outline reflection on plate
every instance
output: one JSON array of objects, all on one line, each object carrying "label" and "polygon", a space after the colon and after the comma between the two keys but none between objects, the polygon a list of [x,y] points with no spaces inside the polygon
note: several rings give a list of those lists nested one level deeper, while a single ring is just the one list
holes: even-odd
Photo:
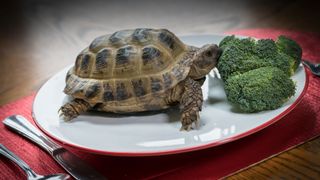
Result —
[{"label": "reflection on plate", "polygon": [[[65,76],[69,67],[67,67],[47,81],[39,91],[36,96],[33,107],[33,112],[34,118],[37,124],[46,134],[63,143],[86,151],[102,154],[122,156],[145,156],[171,154],[196,150],[219,145],[236,140],[258,131],[270,125],[278,120],[295,107],[305,92],[308,82],[304,67],[300,66],[297,72],[292,78],[296,83],[297,87],[295,96],[293,97],[281,107],[275,110],[248,114],[240,112],[227,102],[223,87],[222,81],[213,72],[209,74],[203,86],[203,92],[205,99],[203,109],[200,114],[201,120],[199,130],[194,130],[189,132],[179,131],[181,124],[179,120],[180,114],[177,107],[173,107],[169,109],[155,112],[135,113],[124,115],[109,113],[95,112],[91,112],[82,115],[70,122],[65,122],[59,118],[58,109],[69,99],[63,92]],[[182,37],[183,41],[188,44],[198,46],[208,43],[217,43],[224,37],[213,35],[204,35],[200,36],[192,36]]]}]

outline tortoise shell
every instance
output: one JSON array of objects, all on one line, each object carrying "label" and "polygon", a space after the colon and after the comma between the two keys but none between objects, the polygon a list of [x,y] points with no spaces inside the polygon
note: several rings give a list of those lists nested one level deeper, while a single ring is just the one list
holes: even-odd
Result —
[{"label": "tortoise shell", "polygon": [[163,29],[144,29],[140,28],[138,29],[117,31],[111,35],[105,35],[98,37],[86,48],[77,56],[75,64],[69,71],[66,78],[66,86],[64,90],[65,93],[74,97],[84,99],[89,102],[96,103],[101,103],[113,101],[121,101],[145,97],[165,92],[175,86],[180,82],[185,79],[189,72],[191,63],[190,52],[191,48],[180,41],[174,34],[167,30]]}]

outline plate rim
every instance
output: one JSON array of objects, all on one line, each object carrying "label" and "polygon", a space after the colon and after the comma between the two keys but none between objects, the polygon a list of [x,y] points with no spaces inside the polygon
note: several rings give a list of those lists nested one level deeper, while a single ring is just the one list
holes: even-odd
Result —
[{"label": "plate rim", "polygon": [[[262,124],[256,127],[244,132],[234,136],[232,136],[220,141],[216,141],[197,145],[190,147],[185,147],[169,150],[142,151],[137,152],[115,151],[109,151],[103,150],[93,149],[76,144],[65,141],[59,138],[52,135],[41,126],[35,118],[34,109],[35,100],[37,96],[40,91],[50,78],[43,84],[41,86],[37,92],[33,101],[32,106],[32,119],[35,123],[38,128],[48,136],[52,139],[62,144],[72,148],[86,152],[89,152],[94,154],[107,155],[116,156],[133,157],[154,156],[158,156],[174,154],[178,154],[188,152],[196,151],[200,150],[214,147],[229,143],[248,136],[264,129],[278,121],[282,119],[286,115],[294,109],[301,101],[303,97],[306,93],[309,85],[309,74],[305,65],[302,65],[305,75],[305,81],[303,89],[301,93],[295,101],[289,107],[273,118]],[[223,35],[216,35],[219,36],[225,36]],[[188,37],[187,35],[183,37]],[[56,73],[57,75],[60,71]],[[70,66],[65,66],[68,67]]]}]

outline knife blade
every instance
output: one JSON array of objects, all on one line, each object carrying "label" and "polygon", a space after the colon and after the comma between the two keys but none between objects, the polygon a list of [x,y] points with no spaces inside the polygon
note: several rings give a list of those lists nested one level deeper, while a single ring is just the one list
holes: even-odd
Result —
[{"label": "knife blade", "polygon": [[82,160],[78,157],[70,152],[66,149],[56,143],[44,134],[27,120],[27,119],[20,115],[13,115],[5,118],[3,122],[6,126],[32,141],[41,147],[45,150],[71,175],[76,179],[107,179],[94,169],[88,165]]}]

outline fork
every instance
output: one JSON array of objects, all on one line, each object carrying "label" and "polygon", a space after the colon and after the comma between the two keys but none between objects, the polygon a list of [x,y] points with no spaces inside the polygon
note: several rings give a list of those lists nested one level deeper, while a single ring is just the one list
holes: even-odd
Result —
[{"label": "fork", "polygon": [[4,146],[5,145],[0,144],[0,153],[15,163],[22,169],[24,170],[27,175],[27,179],[30,180],[65,180],[69,178],[70,177],[69,175],[60,173],[60,174],[42,175],[37,174],[22,160],[16,155]]},{"label": "fork", "polygon": [[308,67],[314,75],[318,76],[319,78],[320,76],[320,64],[314,64],[308,61],[304,60],[302,60],[302,63]]}]

